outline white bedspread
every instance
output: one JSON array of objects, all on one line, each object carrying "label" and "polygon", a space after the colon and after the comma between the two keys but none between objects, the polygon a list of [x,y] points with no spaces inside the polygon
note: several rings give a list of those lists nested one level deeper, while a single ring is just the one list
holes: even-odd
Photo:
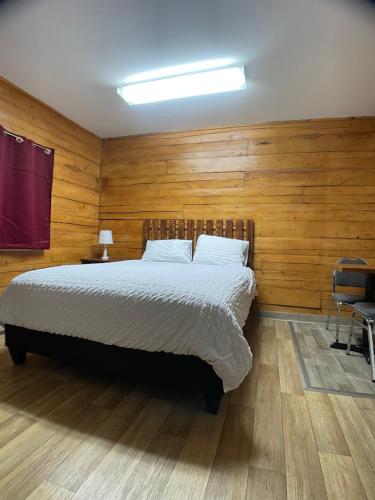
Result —
[{"label": "white bedspread", "polygon": [[146,262],[142,261],[124,261],[115,263],[61,266],[32,271],[22,274],[14,279],[5,291],[0,301],[0,322],[37,330],[89,339],[108,344],[151,351],[162,351],[197,356],[212,365],[218,376],[223,380],[224,390],[228,391],[238,387],[251,368],[252,354],[242,331],[252,300],[256,292],[254,275],[250,269],[245,267]]}]

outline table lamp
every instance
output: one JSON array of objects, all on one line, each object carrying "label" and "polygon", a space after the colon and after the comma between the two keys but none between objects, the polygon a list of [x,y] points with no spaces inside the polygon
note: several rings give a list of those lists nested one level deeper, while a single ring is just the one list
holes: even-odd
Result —
[{"label": "table lamp", "polygon": [[103,260],[107,260],[109,259],[107,251],[107,245],[113,244],[112,234],[112,230],[100,230],[99,235],[99,244],[103,244],[104,245],[104,249],[103,254],[101,258]]}]

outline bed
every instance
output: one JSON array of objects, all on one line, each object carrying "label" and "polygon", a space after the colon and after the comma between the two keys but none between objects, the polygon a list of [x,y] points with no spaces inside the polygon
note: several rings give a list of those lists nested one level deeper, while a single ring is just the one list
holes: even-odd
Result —
[{"label": "bed", "polygon": [[204,220],[145,220],[143,232],[143,249],[148,240],[185,239],[193,241],[193,249],[200,234],[222,236],[250,241],[250,249],[246,267],[180,264],[138,261],[129,261],[101,264],[62,266],[27,272],[14,279],[3,295],[0,305],[0,320],[5,323],[5,341],[14,363],[23,364],[28,352],[60,359],[143,382],[199,390],[203,395],[207,412],[217,414],[223,393],[238,387],[251,367],[251,352],[241,330],[245,323],[251,302],[256,292],[254,276],[251,269],[253,252],[253,222],[249,220]]}]

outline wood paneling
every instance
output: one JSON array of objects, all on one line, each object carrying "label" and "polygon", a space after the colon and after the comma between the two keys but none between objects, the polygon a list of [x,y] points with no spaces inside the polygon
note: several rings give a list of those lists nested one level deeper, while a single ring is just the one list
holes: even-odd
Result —
[{"label": "wood paneling", "polygon": [[110,250],[113,257],[139,258],[142,251],[142,224],[144,219],[251,219],[255,221],[254,267],[259,289],[259,302],[264,310],[299,312],[322,314],[327,308],[333,262],[342,255],[360,255],[375,264],[375,234],[372,228],[375,221],[375,118],[309,120],[148,135],[101,140],[5,81],[0,80],[0,122],[5,128],[56,149],[52,204],[51,249],[44,252],[0,252],[0,294],[12,277],[29,269],[71,262],[94,255],[98,229],[99,207],[101,228],[113,229],[115,244]]},{"label": "wood paneling", "polygon": [[52,196],[51,233],[51,249],[46,251],[0,251],[0,293],[14,276],[27,270],[66,263],[78,262],[81,257],[92,256],[97,240],[100,184],[101,140],[64,117],[0,78],[0,122],[6,129],[25,136],[39,143],[55,149],[55,160]]},{"label": "wood paneling", "polygon": [[375,118],[349,118],[300,121],[117,138],[104,140],[102,173],[101,226],[113,230],[116,243],[111,251],[114,257],[138,258],[141,254],[142,238],[142,220],[147,218],[172,219],[251,219],[255,221],[255,269],[259,290],[259,301],[263,309],[322,314],[327,309],[333,261],[344,255],[360,255],[375,264],[375,234],[373,230],[375,219]]}]

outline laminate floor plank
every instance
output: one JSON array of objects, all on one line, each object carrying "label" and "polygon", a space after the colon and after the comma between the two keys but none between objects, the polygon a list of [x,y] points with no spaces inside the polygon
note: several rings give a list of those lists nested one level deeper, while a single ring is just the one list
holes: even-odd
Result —
[{"label": "laminate floor plank", "polygon": [[334,454],[320,453],[319,455],[326,488],[328,497],[329,500],[366,500],[366,495],[356,469],[352,457]]},{"label": "laminate floor plank", "polygon": [[319,452],[350,456],[349,449],[328,395],[328,394],[319,392],[309,391],[305,395],[316,442],[317,446]]},{"label": "laminate floor plank", "polygon": [[[253,369],[240,387],[224,397],[219,416],[204,413],[200,396],[172,392],[158,393],[150,386],[130,383],[83,371],[56,361],[30,355],[24,366],[13,366],[6,349],[0,346],[0,498],[6,500],[69,500],[76,498],[87,500],[153,499],[204,500],[219,499],[254,500],[375,498],[375,399],[305,391],[301,389],[297,364],[286,322],[266,318],[249,325],[247,333],[253,355]],[[318,379],[329,377],[346,377],[350,384],[363,388],[369,383],[358,360],[337,359],[331,364],[332,355],[326,347],[321,325],[294,324],[310,363],[314,363],[314,349],[320,349],[321,360],[314,365]]]},{"label": "laminate floor plank", "polygon": [[102,383],[87,381],[78,393],[72,395],[42,418],[22,432],[18,434],[1,449],[0,472],[0,479],[12,471],[15,467],[29,456],[50,439],[53,435],[66,426],[84,411],[89,404],[90,398],[103,390],[104,386]]},{"label": "laminate floor plank", "polygon": [[176,401],[172,409],[161,426],[159,430],[160,433],[186,439],[191,431],[200,409],[196,398],[191,395],[176,395]]},{"label": "laminate floor plank", "polygon": [[369,410],[361,410],[361,414],[364,419],[374,438],[375,440],[375,411]]},{"label": "laminate floor plank", "polygon": [[301,396],[286,394],[282,394],[282,402],[285,448],[286,475],[288,499],[298,500],[302,498],[314,500],[322,500],[327,498],[323,477],[316,445],[305,398]]},{"label": "laminate floor plank", "polygon": [[0,491],[6,490],[10,498],[24,498],[31,494],[49,475],[67,457],[78,448],[92,430],[105,418],[108,411],[92,406],[75,417],[66,427],[62,427],[41,446],[35,450],[26,458],[9,472],[5,477],[0,480]]},{"label": "laminate floor plank", "polygon": [[146,449],[142,459],[136,467],[128,479],[122,493],[122,498],[138,500],[139,499],[147,500],[151,499],[158,500],[165,497],[165,490],[176,463],[178,461],[185,443],[185,439],[157,432]]},{"label": "laminate floor plank", "polygon": [[227,414],[216,454],[212,466],[205,494],[205,498],[220,499],[237,499],[246,498],[247,480],[251,451],[254,411],[252,408],[245,408],[238,405],[229,405]]},{"label": "laminate floor plank", "polygon": [[375,398],[356,397],[352,397],[357,407],[361,410],[368,410],[375,411]]},{"label": "laminate floor plank", "polygon": [[74,498],[87,499],[100,499],[107,498],[116,499],[125,498],[123,493],[127,486],[127,481],[137,466],[141,461],[146,449],[168,414],[171,411],[172,403],[163,399],[153,398],[147,404],[143,410],[125,432],[100,463],[94,470],[89,477],[75,493]]},{"label": "laminate floor plank", "polygon": [[255,411],[254,418],[254,426],[252,448],[250,462],[251,466],[268,470],[284,473],[285,469],[284,446],[282,416],[280,387],[278,367],[267,364],[260,364],[258,377],[259,378]]},{"label": "laminate floor plank", "polygon": [[263,325],[261,338],[260,357],[260,363],[264,364],[268,364],[278,366],[277,340],[276,337],[276,328],[274,323],[264,326]]},{"label": "laminate floor plank", "polygon": [[4,446],[14,438],[32,425],[36,423],[36,420],[32,418],[18,413],[15,413],[6,419],[0,422],[0,448]]},{"label": "laminate floor plank", "polygon": [[334,409],[343,432],[360,478],[366,493],[369,498],[374,498],[375,486],[375,441],[370,430],[361,414],[361,412],[352,397],[329,395]]},{"label": "laminate floor plank", "polygon": [[291,340],[290,332],[289,327],[288,321],[281,321],[281,320],[275,322],[276,332],[276,338],[282,340]]},{"label": "laminate floor plank", "polygon": [[292,340],[283,338],[281,339],[277,339],[280,385],[281,392],[292,394],[303,395],[304,391],[295,356]]},{"label": "laminate floor plank", "polygon": [[286,479],[285,474],[267,470],[250,467],[248,476],[247,487],[247,492],[245,498],[248,500],[287,500],[286,483]]},{"label": "laminate floor plank", "polygon": [[147,398],[144,394],[135,392],[130,392],[111,412],[107,412],[107,417],[96,427],[92,433],[88,433],[85,439],[78,448],[71,452],[63,462],[48,476],[48,480],[53,483],[73,492],[77,491],[101,462],[129,427],[133,421],[144,408],[148,402]]},{"label": "laminate floor plank", "polygon": [[187,438],[186,443],[176,464],[172,472],[163,494],[163,498],[171,500],[177,498],[181,500],[187,500],[193,498],[197,500],[204,498],[205,492],[223,428],[227,411],[227,406],[225,402],[219,414],[215,416],[204,413],[199,414],[190,433]]},{"label": "laminate floor plank", "polygon": [[70,492],[58,486],[52,484],[47,481],[43,481],[29,496],[27,496],[25,500],[70,500],[73,494]]}]

